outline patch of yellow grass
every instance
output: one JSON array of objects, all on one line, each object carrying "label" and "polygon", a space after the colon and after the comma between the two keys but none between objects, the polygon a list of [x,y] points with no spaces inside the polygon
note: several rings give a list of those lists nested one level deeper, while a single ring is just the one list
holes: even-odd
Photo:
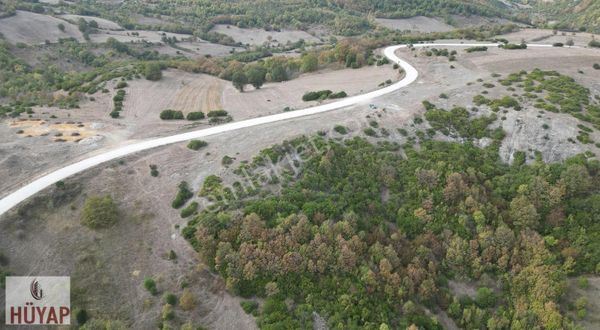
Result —
[{"label": "patch of yellow grass", "polygon": [[24,119],[13,121],[8,125],[12,128],[18,128],[18,135],[25,137],[50,136],[54,141],[69,142],[77,142],[85,138],[97,135],[96,130],[90,129],[89,124],[81,123],[59,123],[49,124],[45,121],[40,119]]}]

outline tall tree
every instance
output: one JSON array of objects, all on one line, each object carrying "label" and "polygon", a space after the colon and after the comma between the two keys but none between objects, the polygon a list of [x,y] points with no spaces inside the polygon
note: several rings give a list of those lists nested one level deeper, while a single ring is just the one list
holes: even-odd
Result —
[{"label": "tall tree", "polygon": [[259,89],[264,83],[266,79],[265,76],[266,76],[266,72],[267,71],[262,68],[257,66],[254,66],[249,69],[248,70],[246,74],[248,79],[248,83],[249,83],[257,89]]},{"label": "tall tree", "polygon": [[237,89],[241,92],[243,92],[245,86],[248,82],[248,79],[246,75],[242,72],[237,72],[233,75],[232,80],[232,82],[236,89]]}]

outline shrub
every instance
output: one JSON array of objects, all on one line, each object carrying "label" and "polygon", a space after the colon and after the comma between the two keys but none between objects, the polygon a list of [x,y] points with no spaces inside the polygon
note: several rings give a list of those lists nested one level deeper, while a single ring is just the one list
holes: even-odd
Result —
[{"label": "shrub", "polygon": [[112,111],[110,114],[111,117],[114,118],[118,118],[120,116],[119,111]]},{"label": "shrub", "polygon": [[347,93],[345,91],[341,91],[339,92],[330,94],[328,97],[330,99],[332,99],[343,98],[347,96]]},{"label": "shrub", "polygon": [[600,70],[600,64],[596,63],[594,65],[593,63],[593,68],[596,70]]},{"label": "shrub", "polygon": [[162,320],[172,320],[175,316],[175,314],[173,310],[173,306],[169,304],[165,304],[162,309],[161,314]]},{"label": "shrub", "polygon": [[161,67],[160,64],[156,63],[147,63],[145,66],[144,71],[144,75],[147,80],[156,81],[160,80],[162,77]]},{"label": "shrub", "polygon": [[577,282],[577,286],[581,289],[585,289],[589,288],[589,283],[588,278],[582,276],[582,277],[579,278]]},{"label": "shrub", "polygon": [[303,101],[308,101],[321,100],[327,98],[333,92],[330,90],[323,90],[319,91],[314,91],[305,93],[302,98]]},{"label": "shrub", "polygon": [[213,117],[209,119],[209,124],[213,125],[217,124],[228,123],[226,122],[230,122],[234,119],[230,116],[225,116],[223,117]]},{"label": "shrub", "polygon": [[208,145],[208,143],[202,140],[191,140],[188,144],[187,146],[188,148],[196,151]]},{"label": "shrub", "polygon": [[193,197],[193,193],[189,190],[187,182],[183,181],[178,186],[179,189],[177,194],[175,198],[172,203],[172,207],[176,209],[182,206],[192,197]]},{"label": "shrub", "polygon": [[158,292],[157,288],[156,283],[152,278],[145,278],[144,282],[143,283],[145,289],[153,295],[156,295]]},{"label": "shrub", "polygon": [[207,117],[211,118],[216,117],[223,117],[228,115],[227,111],[223,110],[212,110],[214,111],[210,111],[207,113]]},{"label": "shrub", "polygon": [[564,44],[559,42],[555,43],[554,42],[553,47],[564,47]]},{"label": "shrub", "polygon": [[588,46],[596,48],[600,48],[600,41],[595,40],[591,40],[588,44]]},{"label": "shrub", "polygon": [[192,215],[196,212],[198,205],[198,203],[194,201],[194,202],[191,203],[181,211],[180,215],[182,218],[186,218]]},{"label": "shrub", "polygon": [[248,300],[249,301],[244,301],[240,302],[240,304],[242,308],[247,314],[251,314],[258,309],[258,303],[254,301]]},{"label": "shrub", "polygon": [[159,175],[159,171],[157,169],[157,165],[150,164],[152,165],[149,165],[151,171],[150,172],[151,176],[156,177]]},{"label": "shrub", "polygon": [[179,303],[181,309],[188,311],[193,309],[195,306],[195,299],[190,289],[189,288],[185,288],[180,298]]},{"label": "shrub", "polygon": [[435,105],[430,102],[426,100],[422,102],[422,103],[426,110],[430,110],[435,109]]},{"label": "shrub", "polygon": [[340,134],[344,135],[348,133],[348,131],[346,127],[341,125],[338,125],[334,126],[334,131],[335,131]]},{"label": "shrub", "polygon": [[475,301],[477,305],[481,308],[487,308],[492,307],[495,305],[496,301],[496,297],[493,291],[493,290],[490,289],[486,287],[482,287],[477,290]]},{"label": "shrub", "polygon": [[168,292],[163,295],[163,299],[166,304],[175,305],[177,302],[177,298],[175,294]]},{"label": "shrub", "polygon": [[365,131],[363,131],[367,136],[371,136],[372,137],[376,136],[376,131],[370,127],[367,128],[363,130]]},{"label": "shrub", "polygon": [[117,89],[121,89],[127,87],[128,85],[126,81],[119,81],[119,82],[116,86]]},{"label": "shrub", "polygon": [[230,157],[226,155],[226,156],[223,157],[221,163],[223,166],[227,166],[232,164],[234,160],[234,158]]},{"label": "shrub", "polygon": [[78,325],[82,325],[86,323],[88,319],[88,315],[86,310],[85,309],[81,309],[77,311],[76,316],[77,323]]},{"label": "shrub", "polygon": [[487,51],[488,49],[488,47],[482,46],[474,46],[476,47],[471,47],[464,50],[468,53],[476,52]]},{"label": "shrub", "polygon": [[182,111],[178,111],[169,109],[165,110],[163,110],[160,114],[160,119],[165,120],[177,120],[184,119],[184,115],[183,115]]},{"label": "shrub", "polygon": [[203,112],[197,111],[199,112],[191,112],[186,115],[186,119],[191,121],[200,120],[205,118],[205,116]]},{"label": "shrub", "polygon": [[93,229],[106,228],[117,222],[118,218],[118,210],[111,196],[107,195],[105,196],[100,196],[90,197],[86,200],[83,208],[81,220],[82,224]]},{"label": "shrub", "polygon": [[499,48],[503,48],[509,50],[527,49],[527,44],[523,43],[519,44],[515,44],[507,43],[509,44],[499,45]]}]

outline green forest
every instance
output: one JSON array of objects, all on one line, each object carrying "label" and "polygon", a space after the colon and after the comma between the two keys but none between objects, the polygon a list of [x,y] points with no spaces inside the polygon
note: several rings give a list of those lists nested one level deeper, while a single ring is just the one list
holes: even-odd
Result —
[{"label": "green forest", "polygon": [[[324,317],[332,329],[381,329],[404,328],[414,325],[423,329],[442,329],[426,312],[445,312],[463,329],[576,329],[575,322],[565,315],[559,303],[566,289],[565,277],[600,271],[600,195],[598,191],[600,163],[580,155],[559,164],[546,164],[540,158],[528,166],[520,156],[510,166],[499,159],[497,142],[482,150],[469,142],[463,144],[423,140],[418,146],[389,143],[373,144],[362,138],[338,140],[318,136],[309,140],[320,151],[302,150],[309,139],[300,138],[266,150],[252,164],[276,163],[282,154],[299,152],[305,161],[298,180],[284,180],[280,194],[262,193],[260,199],[249,197],[221,212],[204,211],[192,219],[183,232],[202,257],[203,261],[224,278],[229,291],[247,298],[258,296],[265,300],[258,314],[258,324],[263,329],[297,328],[312,329],[312,311]],[[496,287],[479,287],[476,299],[453,295],[447,285],[452,279],[476,282],[484,276],[494,278]],[[201,194],[222,190],[219,180],[210,180]]]},{"label": "green forest", "polygon": [[[116,20],[128,29],[150,28],[190,34],[194,33],[205,38],[225,39],[209,31],[215,24],[228,24],[243,27],[257,27],[272,30],[291,28],[305,30],[314,25],[325,25],[336,34],[345,36],[361,34],[373,28],[372,17],[405,18],[419,15],[445,17],[453,14],[466,16],[475,15],[498,17],[509,16],[500,1],[444,0],[421,1],[417,0],[387,0],[379,1],[357,0],[332,1],[312,0],[272,1],[263,0],[225,1],[190,0],[178,1],[176,7],[169,1],[160,0],[149,2],[145,1],[139,2],[126,1],[117,5],[106,4],[98,1],[78,2],[75,7],[79,14],[100,16]],[[152,17],[164,16],[175,20],[171,23],[148,25],[140,24],[131,19],[136,14]],[[72,4],[62,6],[72,11]]]}]

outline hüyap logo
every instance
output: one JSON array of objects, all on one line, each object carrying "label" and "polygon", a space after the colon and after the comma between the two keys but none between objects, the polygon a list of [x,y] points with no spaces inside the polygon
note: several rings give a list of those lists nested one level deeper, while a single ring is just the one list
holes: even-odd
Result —
[{"label": "h\u00fcyap logo", "polygon": [[37,300],[41,300],[43,297],[43,291],[37,279],[35,279],[31,282],[30,287],[30,292],[33,298]]},{"label": "h\u00fcyap logo", "polygon": [[5,316],[6,324],[15,325],[69,325],[71,312],[70,307],[70,277],[65,277],[39,276],[35,277],[19,276],[7,276],[6,281]]}]

